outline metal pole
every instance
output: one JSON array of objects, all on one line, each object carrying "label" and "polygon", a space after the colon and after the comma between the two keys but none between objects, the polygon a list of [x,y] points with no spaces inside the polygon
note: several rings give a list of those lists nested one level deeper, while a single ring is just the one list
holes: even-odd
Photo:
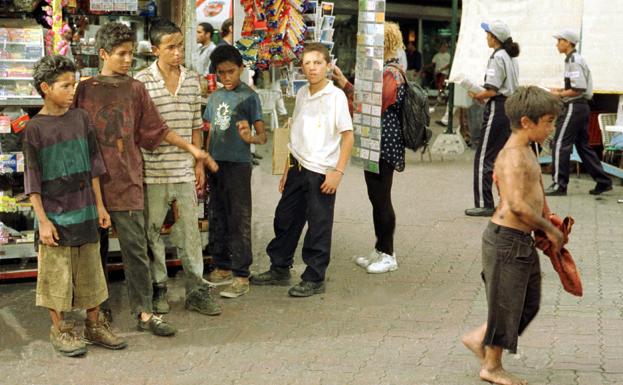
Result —
[{"label": "metal pole", "polygon": [[[450,50],[451,58],[451,64],[454,57],[455,50],[456,44],[457,34],[458,4],[458,0],[452,0],[451,32]],[[454,83],[449,83],[448,104],[448,123],[445,134],[449,134],[453,133],[453,129],[454,89]]]}]

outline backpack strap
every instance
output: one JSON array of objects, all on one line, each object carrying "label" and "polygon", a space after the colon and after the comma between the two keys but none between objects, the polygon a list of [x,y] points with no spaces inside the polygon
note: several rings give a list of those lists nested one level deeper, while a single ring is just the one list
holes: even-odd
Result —
[{"label": "backpack strap", "polygon": [[405,84],[408,84],[408,82],[406,74],[400,65],[399,65],[395,63],[388,63],[387,66],[396,69],[402,76]]}]

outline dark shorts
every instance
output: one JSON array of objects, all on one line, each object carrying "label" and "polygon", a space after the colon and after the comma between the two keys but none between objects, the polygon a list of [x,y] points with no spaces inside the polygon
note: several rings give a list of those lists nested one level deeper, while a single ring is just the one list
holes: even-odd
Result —
[{"label": "dark shorts", "polygon": [[502,226],[490,222],[482,235],[482,277],[485,283],[488,307],[487,329],[482,345],[498,346],[508,350],[512,353],[516,353],[518,336],[522,333],[535,316],[539,309],[541,290],[541,275],[538,255],[531,235],[518,230]]}]

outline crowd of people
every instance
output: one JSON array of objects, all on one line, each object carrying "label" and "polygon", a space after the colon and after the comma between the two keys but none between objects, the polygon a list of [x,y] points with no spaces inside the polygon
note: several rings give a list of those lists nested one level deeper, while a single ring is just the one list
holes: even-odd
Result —
[{"label": "crowd of people", "polygon": [[[95,43],[102,62],[101,74],[75,84],[76,65],[66,57],[55,55],[41,58],[34,67],[34,85],[44,99],[44,106],[29,122],[23,138],[26,164],[25,185],[38,221],[39,262],[35,305],[47,308],[51,316],[50,343],[64,356],[83,356],[87,350],[85,341],[112,349],[124,349],[128,342],[111,329],[112,316],[99,310],[108,297],[107,281],[100,258],[99,231],[113,226],[119,239],[126,277],[130,311],[139,329],[160,336],[173,336],[177,329],[161,315],[169,312],[165,248],[159,232],[171,203],[176,201],[175,245],[185,273],[185,308],[206,315],[220,315],[223,307],[214,299],[213,286],[223,286],[219,296],[233,299],[249,293],[250,285],[290,286],[293,258],[305,224],[307,228],[301,254],[306,267],[299,282],[288,289],[290,297],[307,297],[324,292],[326,271],[330,262],[335,199],[354,144],[352,116],[354,87],[337,67],[331,68],[330,54],[323,44],[307,43],[300,62],[308,83],[297,92],[287,158],[278,188],[282,196],[275,210],[274,237],[265,248],[271,264],[267,271],[252,275],[251,191],[252,145],[263,145],[267,140],[258,93],[240,80],[244,68],[241,55],[231,44],[231,24],[222,27],[225,44],[212,44],[213,26],[203,23],[196,28],[199,47],[195,71],[184,67],[184,37],[179,27],[168,20],[152,24],[149,35],[156,61],[133,78],[129,76],[136,34],[122,23],[110,22],[98,30]],[[552,224],[545,195],[563,195],[568,181],[568,160],[572,143],[590,164],[594,154],[585,147],[588,104],[592,91],[590,71],[575,49],[577,34],[568,30],[556,35],[558,51],[566,55],[565,89],[548,92],[538,87],[520,87],[517,81],[519,48],[506,24],[496,21],[482,24],[492,54],[487,67],[484,91],[470,96],[486,103],[482,133],[474,164],[475,208],[465,214],[493,216],[483,235],[483,273],[488,305],[487,322],[464,337],[463,342],[482,361],[481,379],[500,384],[523,384],[501,368],[502,350],[516,351],[518,336],[536,315],[540,300],[540,269],[531,232],[543,230],[555,251],[561,247],[562,235]],[[398,24],[385,22],[381,147],[378,173],[363,171],[371,207],[376,241],[369,255],[355,257],[354,262],[370,273],[386,273],[398,269],[394,240],[396,217],[391,198],[394,173],[405,169],[405,146],[402,130],[402,107],[410,88],[401,60],[405,49]],[[215,269],[204,279],[202,248],[197,222],[197,191],[209,186],[209,237]],[[556,170],[553,186],[544,191],[540,168],[529,143],[542,143],[551,133],[559,114],[554,143]],[[223,86],[211,94],[202,113],[199,75],[215,72]],[[79,336],[73,324],[64,319],[64,312],[77,308],[87,310],[83,336]],[[596,165],[591,174],[598,182],[593,195],[612,189],[612,183]],[[449,68],[449,59],[437,58],[440,75]],[[494,182],[501,196],[495,210],[491,189]],[[412,47],[407,47],[407,61],[416,61]]]}]

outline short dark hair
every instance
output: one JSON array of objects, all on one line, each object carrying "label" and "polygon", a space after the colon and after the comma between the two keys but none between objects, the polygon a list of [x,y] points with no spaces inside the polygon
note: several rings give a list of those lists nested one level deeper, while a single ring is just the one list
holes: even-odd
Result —
[{"label": "short dark hair", "polygon": [[109,22],[103,26],[97,31],[95,47],[98,53],[100,49],[104,49],[107,53],[111,53],[117,47],[127,42],[136,43],[136,35],[127,25],[117,22]]},{"label": "short dark hair", "polygon": [[238,66],[243,66],[243,61],[242,56],[238,50],[233,46],[224,44],[216,47],[210,56],[210,60],[215,69],[219,64],[230,61]]},{"label": "short dark hair", "polygon": [[330,54],[328,49],[324,44],[315,42],[311,42],[313,43],[306,43],[304,46],[303,53],[302,57],[303,56],[307,53],[312,52],[318,52],[323,55],[324,58],[327,63],[331,62]]},{"label": "short dark hair", "polygon": [[544,116],[549,114],[557,117],[561,113],[562,107],[561,101],[550,93],[539,87],[535,86],[530,86],[526,87],[519,87],[517,91],[505,101],[505,111],[510,121],[511,128],[516,129],[521,128],[521,118],[525,116],[534,123],[538,123],[539,119]]},{"label": "short dark hair", "polygon": [[151,24],[149,35],[150,41],[153,46],[159,46],[164,36],[177,33],[182,33],[181,29],[174,23],[170,21],[165,19],[161,19]]},{"label": "short dark hair", "polygon": [[46,98],[41,88],[41,84],[44,82],[51,86],[57,81],[58,77],[65,73],[71,72],[75,74],[77,68],[73,61],[66,57],[61,55],[53,55],[49,56],[45,56],[36,62],[33,68],[33,79],[34,85],[38,93],[44,98]]},{"label": "short dark hair", "polygon": [[230,17],[223,22],[223,23],[220,30],[222,36],[226,36],[227,35],[231,32],[233,32],[232,29],[233,25],[233,21]]},{"label": "short dark hair", "polygon": [[214,32],[214,28],[210,23],[206,22],[203,22],[198,24],[198,28],[199,26],[203,28],[204,33],[210,33],[212,36]]}]

